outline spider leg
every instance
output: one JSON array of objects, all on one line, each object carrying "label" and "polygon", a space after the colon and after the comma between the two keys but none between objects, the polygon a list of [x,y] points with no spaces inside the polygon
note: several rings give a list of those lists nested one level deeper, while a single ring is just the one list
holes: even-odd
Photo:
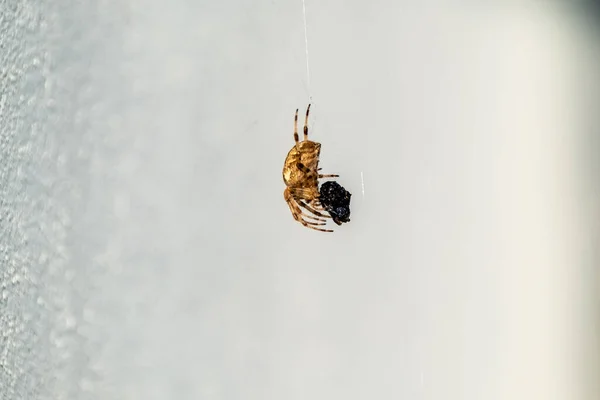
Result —
[{"label": "spider leg", "polygon": [[[303,213],[296,200],[291,197],[288,203],[292,212],[295,216],[294,218],[298,220],[298,221],[303,220],[307,223],[311,225],[326,225],[326,220],[322,219]],[[303,218],[310,218],[316,221],[307,221]]]},{"label": "spider leg", "polygon": [[325,218],[334,218],[329,215],[327,215],[329,212],[322,204],[318,203],[309,203],[310,206],[314,208],[313,209],[321,213],[323,213],[325,214]]},{"label": "spider leg", "polygon": [[[313,226],[321,226],[326,225],[325,220],[320,219],[303,213],[301,208],[298,205],[296,201],[291,194],[287,187],[284,192],[284,197],[293,216],[295,220],[299,222],[303,225],[315,229],[323,231],[330,232],[330,230],[323,230]],[[302,217],[311,218],[317,221],[307,221]]]},{"label": "spider leg", "polygon": [[289,196],[294,198],[297,203],[311,213],[319,217],[326,218],[331,218],[331,215],[325,215],[319,212],[320,211],[327,212],[323,208],[318,211],[311,206],[314,199],[309,201],[310,205],[306,203],[303,199],[308,199],[306,198],[312,197],[311,193],[304,188],[294,188],[289,194]]},{"label": "spider leg", "polygon": [[311,221],[305,220],[307,219],[300,218],[299,221],[300,222],[304,225],[318,226],[322,226],[327,225],[324,223],[318,223]]},{"label": "spider leg", "polygon": [[325,229],[323,229],[310,225],[309,226],[307,222],[303,220],[299,220],[299,222],[303,224],[305,226],[309,228],[323,232],[333,232],[333,230]]},{"label": "spider leg", "polygon": [[316,210],[321,211],[326,211],[325,209],[319,200],[314,200],[309,203],[309,204],[315,208]]},{"label": "spider leg", "polygon": [[318,178],[324,178],[335,177],[339,177],[339,175],[335,174],[320,174],[319,173]]},{"label": "spider leg", "polygon": [[296,109],[295,117],[294,122],[294,138],[296,146],[297,147],[299,140],[297,125],[298,119],[298,109]]},{"label": "spider leg", "polygon": [[319,228],[318,226],[326,225],[324,223],[320,223],[309,221],[304,220],[302,217],[303,215],[300,208],[295,204],[293,203],[293,199],[289,199],[292,200],[288,202],[290,209],[295,220],[299,222],[304,226],[312,229],[324,232],[333,232],[333,230]]},{"label": "spider leg", "polygon": [[307,108],[305,120],[304,129],[304,139],[305,141],[308,140],[308,120],[311,104],[309,104]]},{"label": "spider leg", "polygon": [[[323,223],[318,225],[325,225],[326,220],[309,214],[303,213],[301,212],[302,217],[303,217],[306,219],[311,219],[317,222],[321,222]],[[308,221],[311,222],[313,221]]]},{"label": "spider leg", "polygon": [[301,213],[293,214],[295,219],[299,222],[300,222],[304,225],[319,226],[324,226],[327,224],[324,222],[318,222],[305,219],[302,217],[307,217],[306,215]]},{"label": "spider leg", "polygon": [[331,218],[331,216],[324,215],[319,212],[302,200],[300,200],[298,201],[300,205],[312,213],[320,217],[329,218]]}]

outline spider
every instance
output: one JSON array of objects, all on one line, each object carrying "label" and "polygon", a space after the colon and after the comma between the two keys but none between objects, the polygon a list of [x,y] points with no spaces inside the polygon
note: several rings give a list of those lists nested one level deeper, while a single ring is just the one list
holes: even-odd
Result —
[{"label": "spider", "polygon": [[[318,166],[321,144],[313,141],[308,140],[308,120],[310,108],[310,103],[307,108],[304,126],[304,140],[299,142],[298,129],[298,109],[296,110],[294,122],[294,136],[295,144],[288,153],[285,160],[282,174],[286,188],[284,192],[284,197],[295,220],[299,222],[306,227],[324,232],[332,232],[334,231],[317,227],[327,224],[325,218],[331,218],[326,212],[319,200],[320,195],[318,185],[318,178],[338,177],[339,175],[332,174],[326,175],[320,174]],[[303,212],[303,207],[308,213]]]}]

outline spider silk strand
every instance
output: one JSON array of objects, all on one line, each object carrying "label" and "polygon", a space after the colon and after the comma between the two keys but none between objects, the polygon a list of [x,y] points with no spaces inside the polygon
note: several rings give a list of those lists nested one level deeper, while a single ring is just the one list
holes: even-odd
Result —
[{"label": "spider silk strand", "polygon": [[364,201],[365,192],[364,181],[363,171],[361,171],[361,181],[362,195]]},{"label": "spider silk strand", "polygon": [[302,0],[303,12],[304,31],[305,37],[305,45],[306,63],[307,77],[307,81],[309,96],[309,101],[312,102],[312,97],[310,87],[310,73],[309,62],[308,39],[307,32],[306,11],[305,0]]}]

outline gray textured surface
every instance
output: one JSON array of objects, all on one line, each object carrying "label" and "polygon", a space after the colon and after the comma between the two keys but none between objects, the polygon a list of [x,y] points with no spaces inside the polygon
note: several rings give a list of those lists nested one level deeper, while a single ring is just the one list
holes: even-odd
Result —
[{"label": "gray textured surface", "polygon": [[397,2],[308,2],[307,11],[314,110],[312,138],[323,143],[322,166],[353,193],[353,221],[331,236],[310,231],[294,223],[282,197],[281,164],[292,142],[292,110],[305,107],[307,94],[301,2],[163,2],[0,0],[0,399],[353,399],[396,398],[427,399],[597,399],[598,339],[598,175],[598,41],[574,9],[488,7],[435,9],[406,7]]}]

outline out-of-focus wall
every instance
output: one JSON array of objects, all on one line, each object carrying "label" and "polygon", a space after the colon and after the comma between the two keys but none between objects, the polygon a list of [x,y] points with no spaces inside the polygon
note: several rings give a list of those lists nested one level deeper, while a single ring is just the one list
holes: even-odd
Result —
[{"label": "out-of-focus wall", "polygon": [[[302,2],[68,1],[0,0],[0,399],[332,399],[397,398],[426,399],[597,399],[600,361],[598,310],[600,132],[598,128],[600,41],[597,12],[591,7],[533,2],[456,6],[379,0],[372,2],[306,1],[310,81],[307,76]],[[311,138],[322,143],[323,173],[340,173],[339,182],[352,192],[352,221],[329,235],[307,230],[294,221],[282,196],[281,164],[292,143],[293,110],[305,108],[312,95]]]}]

